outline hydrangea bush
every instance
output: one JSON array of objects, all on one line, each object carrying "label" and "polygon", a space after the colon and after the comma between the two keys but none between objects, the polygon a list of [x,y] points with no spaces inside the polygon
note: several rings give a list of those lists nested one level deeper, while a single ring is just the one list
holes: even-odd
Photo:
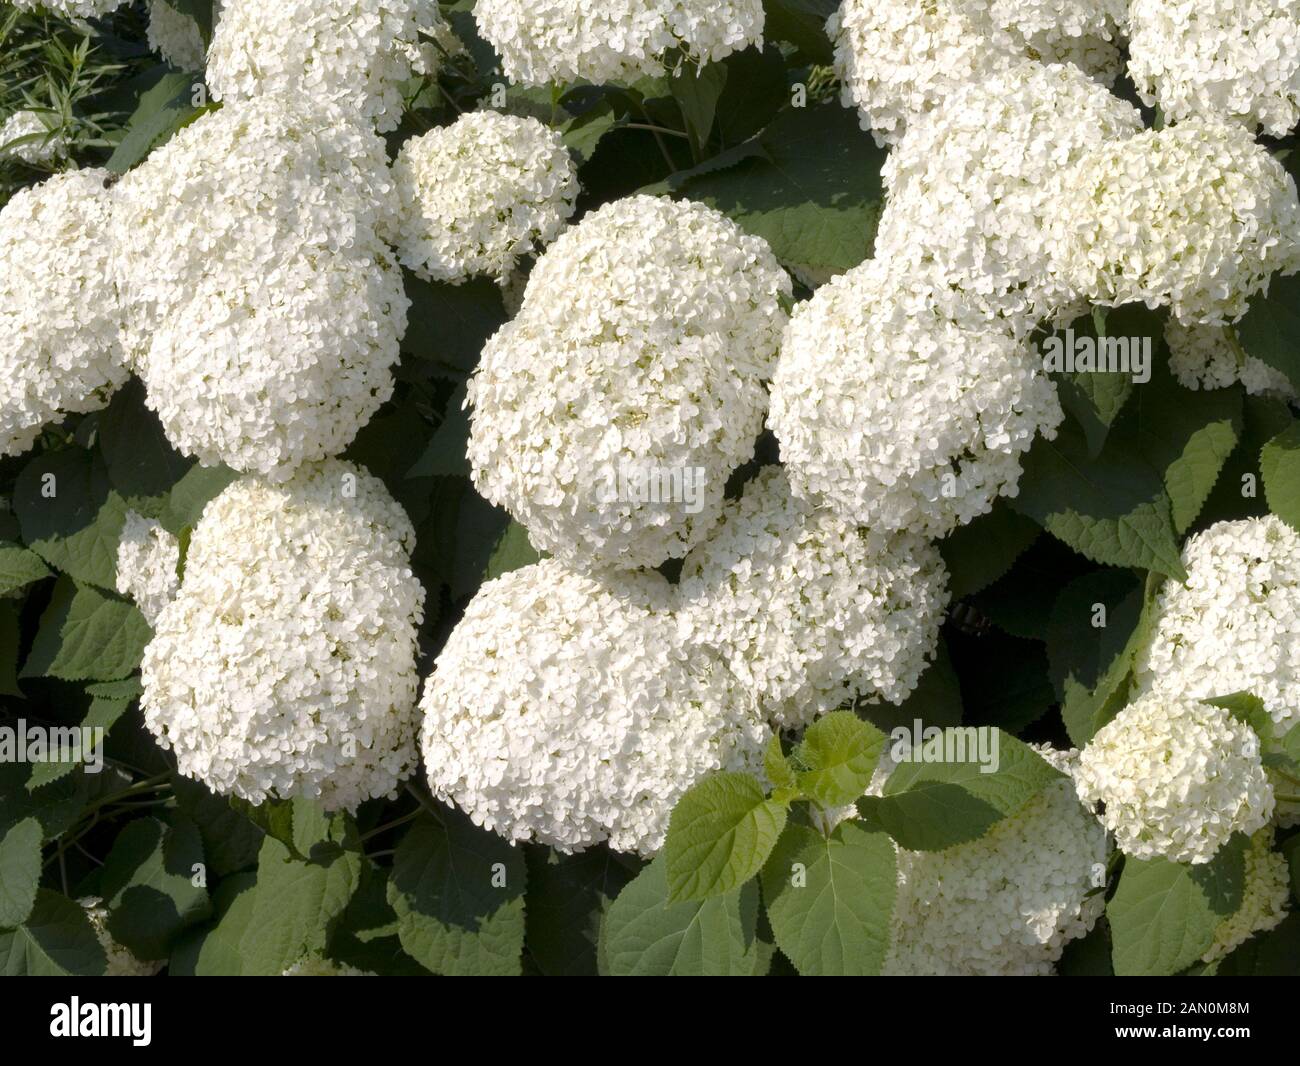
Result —
[{"label": "hydrangea bush", "polygon": [[0,4],[0,957],[3,973],[114,975],[1281,975],[1300,967],[1300,139],[1300,8],[1291,0],[23,0]]}]

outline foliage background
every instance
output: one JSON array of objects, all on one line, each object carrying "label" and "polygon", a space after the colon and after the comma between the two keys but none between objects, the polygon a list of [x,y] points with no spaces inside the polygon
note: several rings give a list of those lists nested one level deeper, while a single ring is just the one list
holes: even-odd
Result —
[{"label": "foliage background", "polygon": [[[32,453],[0,461],[0,721],[106,726],[108,769],[95,776],[71,765],[0,764],[0,973],[103,973],[106,959],[75,898],[103,897],[113,936],[141,958],[167,960],[169,974],[276,974],[309,951],[382,974],[796,973],[834,971],[834,964],[800,955],[771,926],[784,920],[754,878],[709,898],[668,903],[665,868],[599,849],[568,858],[539,847],[512,848],[412,785],[396,799],[330,818],[304,802],[247,808],[180,776],[142,727],[137,667],[150,630],[135,608],[115,592],[115,547],[128,508],[156,518],[181,537],[232,474],[198,468],[172,450],[133,382],[104,411],[50,427]],[[1058,440],[1033,448],[1020,493],[943,544],[955,592],[937,660],[905,707],[862,706],[855,713],[883,730],[900,723],[992,725],[1025,740],[1080,745],[1122,705],[1159,576],[1181,577],[1180,543],[1216,520],[1273,512],[1300,525],[1300,434],[1288,405],[1233,389],[1188,393],[1171,380],[1158,349],[1154,380],[1137,388],[1123,375],[1057,375],[1069,417]],[[831,0],[768,0],[767,45],[678,78],[646,79],[629,88],[579,86],[558,92],[502,89],[495,56],[475,33],[468,0],[444,8],[469,51],[446,65],[437,83],[411,82],[408,113],[390,146],[486,102],[554,124],[582,164],[580,212],[641,189],[705,201],[767,240],[800,284],[799,294],[869,257],[880,208],[883,153],[839,102],[824,25]],[[481,582],[535,558],[522,531],[472,491],[464,451],[463,386],[484,341],[509,317],[492,282],[434,286],[407,275],[413,307],[395,396],[347,453],[383,479],[420,531],[414,567],[429,594],[422,675]],[[34,104],[56,115],[73,164],[125,172],[201,111],[193,91],[202,73],[171,70],[147,51],[142,4],[87,24],[0,7],[0,115]],[[1099,927],[1067,950],[1061,973],[1174,972],[1190,965],[1164,942],[1199,919],[1193,899],[1169,929]],[[1244,347],[1300,384],[1300,277],[1277,281],[1238,329]],[[1212,968],[1225,973],[1295,973],[1300,965],[1300,921],[1294,916]],[[872,968],[852,942],[852,914],[802,915],[843,948],[840,969]],[[1129,308],[1111,315],[1107,331],[1162,338],[1159,316]],[[10,161],[0,167],[0,203],[44,174]],[[847,853],[880,846],[855,825],[837,832]],[[1300,836],[1280,842],[1300,878]],[[58,476],[58,499],[41,497],[42,475]],[[1108,605],[1107,628],[1091,627],[1092,604]],[[768,438],[746,475],[777,456]],[[181,3],[211,24],[210,0]],[[1117,864],[1106,890],[1113,898],[1124,874]],[[601,921],[622,893],[614,921]]]}]

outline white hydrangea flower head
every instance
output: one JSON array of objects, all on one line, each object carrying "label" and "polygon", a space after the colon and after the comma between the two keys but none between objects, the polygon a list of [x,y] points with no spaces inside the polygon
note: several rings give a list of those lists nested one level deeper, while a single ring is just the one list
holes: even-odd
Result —
[{"label": "white hydrangea flower head", "polygon": [[769,425],[777,437],[795,495],[876,532],[908,530],[936,539],[989,510],[998,496],[1017,494],[1022,457],[1040,432],[1050,439],[1064,417],[1053,384],[1028,346],[959,301],[942,302],[934,283],[881,260],[870,260],[833,281],[796,308],[786,332],[772,389]]},{"label": "white hydrangea flower head", "polygon": [[1171,317],[1165,325],[1164,336],[1169,349],[1169,366],[1177,381],[1190,390],[1226,388],[1240,381],[1249,395],[1270,395],[1293,399],[1295,392],[1286,374],[1247,354],[1242,362],[1224,327],[1209,325],[1184,325]]},{"label": "white hydrangea flower head", "polygon": [[127,514],[116,557],[116,587],[119,592],[132,598],[151,627],[164,607],[174,599],[179,588],[180,541],[155,521],[130,510]]},{"label": "white hydrangea flower head", "polygon": [[1010,40],[980,34],[952,0],[844,0],[828,22],[827,31],[834,43],[834,68],[842,82],[843,106],[858,109],[862,129],[871,131],[878,144],[893,144],[901,138],[908,124],[928,112],[959,87],[988,78],[1025,57]]},{"label": "white hydrangea flower head", "polygon": [[461,807],[475,822],[512,841],[532,840],[571,854],[606,841],[615,850],[650,855],[660,849],[676,799],[701,778],[719,769],[756,770],[769,734],[752,703],[718,663],[675,642],[671,587],[658,573],[583,576],[551,558],[484,584],[452,634],[423,693],[422,753],[434,796]]},{"label": "white hydrangea flower head", "polygon": [[140,960],[128,949],[113,938],[107,927],[109,913],[100,897],[89,896],[78,899],[78,904],[82,907],[99,943],[106,954],[107,964],[104,976],[148,977],[157,975],[165,965],[165,960],[151,961]]},{"label": "white hydrangea flower head", "polygon": [[[20,110],[10,115],[0,126],[0,157],[10,156],[34,167],[46,167],[54,163],[64,150],[63,140],[57,135],[52,135],[50,126],[40,112],[28,110]],[[24,143],[13,143],[23,139],[37,137],[41,139],[24,140]]]},{"label": "white hydrangea flower head", "polygon": [[1191,698],[1150,694],[1136,700],[1096,733],[1082,753],[1075,780],[1080,799],[1090,807],[1104,802],[1103,823],[1112,831],[1122,852],[1139,859],[1162,857],[1174,862],[1198,864],[1208,862],[1234,832],[1253,833],[1269,822],[1274,810],[1274,793],[1262,767],[1259,739],[1252,730],[1225,710]]},{"label": "white hydrangea flower head", "polygon": [[406,141],[392,167],[402,208],[396,248],[403,264],[425,279],[457,283],[478,274],[505,279],[520,259],[554,240],[572,214],[579,189],[576,169],[560,135],[533,118],[512,116],[488,110],[463,114],[456,122]]},{"label": "white hydrangea flower head", "polygon": [[32,447],[43,426],[67,415],[101,409],[128,376],[122,353],[120,304],[112,280],[108,240],[111,200],[104,184],[109,176],[105,170],[80,170],[54,175],[39,185],[17,193],[0,212],[0,456],[17,455]]},{"label": "white hydrangea flower head", "polygon": [[148,729],[175,756],[179,770],[217,792],[258,804],[268,798],[314,797],[330,810],[353,810],[366,799],[391,795],[417,764],[417,629],[423,614],[424,592],[408,565],[414,534],[410,521],[379,480],[349,463],[332,460],[303,467],[287,484],[246,475],[209,503],[193,532],[180,593],[158,616],[144,659],[142,707]]},{"label": "white hydrangea flower head", "polygon": [[761,0],[477,0],[473,10],[480,34],[501,56],[503,72],[512,82],[535,86],[582,81],[599,84],[659,76],[666,72],[665,53],[677,50],[690,62],[703,65],[762,42],[765,15]]},{"label": "white hydrangea flower head", "polygon": [[283,262],[270,276],[204,280],[183,308],[165,320],[136,368],[146,385],[148,406],[156,412],[174,448],[206,465],[225,464],[238,471],[263,474],[278,481],[290,477],[300,465],[341,453],[393,392],[393,375],[409,304],[397,264],[381,260],[357,260],[329,254]]},{"label": "white hydrangea flower head", "polygon": [[[149,47],[160,54],[165,61],[179,70],[190,71],[202,70],[206,60],[206,49],[198,23],[192,16],[179,10],[170,0],[150,0],[147,36]],[[214,4],[214,17],[220,13],[220,0]]]},{"label": "white hydrangea flower head", "polygon": [[199,118],[150,155],[115,186],[114,243],[117,249],[118,284],[139,318],[134,330],[146,338],[155,332],[161,319],[184,305],[203,280],[215,277],[269,277],[279,262],[307,255],[346,254],[365,259],[385,250],[384,239],[395,231],[399,207],[383,140],[338,109],[282,94],[226,105]]},{"label": "white hydrangea flower head", "polygon": [[1272,274],[1300,271],[1300,205],[1294,179],[1244,128],[1215,121],[1190,120],[1176,126],[1144,132],[1126,140],[1103,143],[1070,168],[1061,186],[1054,237],[1059,265],[1070,283],[1096,303],[1111,307],[1141,301],[1151,307],[1168,306],[1183,324],[1224,324],[1245,314],[1251,296],[1265,290]]},{"label": "white hydrangea flower head", "polygon": [[[1104,908],[1104,893],[1094,891],[1107,860],[1106,830],[1079,803],[1069,778],[1049,784],[1020,811],[1001,820],[979,839],[938,852],[898,852],[898,891],[890,944],[883,970],[885,975],[1049,976],[1067,943],[1089,933]],[[1072,753],[1043,753],[1048,760],[1068,774]]]},{"label": "white hydrangea flower head", "polygon": [[1245,855],[1245,880],[1243,897],[1240,907],[1216,929],[1213,943],[1201,960],[1207,963],[1217,962],[1254,935],[1273,929],[1283,921],[1289,909],[1290,881],[1287,859],[1273,849],[1274,831],[1270,826],[1252,834]]},{"label": "white hydrangea flower head", "polygon": [[55,14],[77,17],[95,17],[110,13],[125,4],[128,0],[10,0],[12,6],[20,10],[32,11],[39,10],[49,11]]},{"label": "white hydrangea flower head", "polygon": [[679,585],[679,639],[715,648],[739,680],[755,695],[765,716],[780,728],[797,728],[857,697],[899,703],[911,693],[934,654],[947,602],[947,573],[939,553],[927,540],[907,533],[879,539],[827,511],[815,511],[793,498],[783,469],[771,466],[746,486],[743,498],[729,503],[719,526],[685,558]]},{"label": "white hydrangea flower head", "polygon": [[380,133],[398,128],[403,106],[402,84],[413,76],[413,59],[419,60],[420,31],[429,18],[424,0],[239,0],[226,1],[208,53],[207,78],[214,100],[239,101],[270,93],[284,93],[334,104],[375,124]]},{"label": "white hydrangea flower head", "polygon": [[1106,141],[1130,137],[1144,129],[1140,113],[1072,66],[1022,62],[984,80],[956,89],[942,104],[909,126],[907,135],[890,155],[882,172],[889,194],[876,239],[876,257],[893,261],[895,270],[917,263],[932,263],[950,284],[988,308],[1020,335],[1030,334],[1044,320],[1067,322],[1083,311],[1083,302],[1057,271],[1049,236],[1063,170]]},{"label": "white hydrangea flower head", "polygon": [[362,970],[349,964],[334,961],[318,954],[310,954],[295,962],[282,972],[281,976],[376,976],[373,972]]},{"label": "white hydrangea flower head", "polygon": [[958,0],[956,5],[978,31],[991,37],[1007,36],[1024,53],[1047,62],[1070,62],[1105,84],[1113,84],[1123,66],[1119,43],[1127,25],[1129,0]]},{"label": "white hydrangea flower head", "polygon": [[732,222],[704,206],[643,196],[605,206],[562,235],[540,259],[529,278],[521,313],[488,342],[467,393],[473,411],[468,453],[476,486],[487,499],[511,512],[528,530],[534,545],[580,568],[654,566],[685,555],[720,517],[727,478],[752,455],[768,399],[763,382],[771,376],[792,285],[763,241],[744,235]]},{"label": "white hydrangea flower head", "polygon": [[767,379],[786,319],[785,307],[792,297],[792,284],[764,239],[747,234],[723,214],[699,202],[636,195],[606,204],[563,233],[536,263],[529,278],[521,317],[578,342],[675,340],[718,334],[727,340],[735,366]]},{"label": "white hydrangea flower head", "polygon": [[1217,524],[1189,539],[1181,555],[1188,582],[1167,581],[1155,604],[1157,622],[1150,640],[1135,662],[1135,680],[1139,692],[1207,700],[1246,691],[1264,702],[1279,738],[1300,720],[1300,533],[1274,515]]},{"label": "white hydrangea flower head", "polygon": [[1179,122],[1196,116],[1218,116],[1244,124],[1251,133],[1261,127],[1272,136],[1283,137],[1300,121],[1300,0],[1132,0],[1129,72],[1145,103],[1159,107],[1168,121]]}]

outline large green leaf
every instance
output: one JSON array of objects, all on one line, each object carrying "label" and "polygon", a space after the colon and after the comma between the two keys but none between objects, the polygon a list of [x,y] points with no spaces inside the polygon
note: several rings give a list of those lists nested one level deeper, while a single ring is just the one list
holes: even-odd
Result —
[{"label": "large green leaf", "polygon": [[1172,863],[1164,859],[1140,860],[1128,857],[1115,894],[1106,907],[1113,938],[1113,959],[1116,976],[1151,976],[1175,974],[1197,961],[1211,945],[1216,928],[1240,907],[1244,886],[1244,850],[1246,838],[1238,834],[1208,863],[1196,865]]},{"label": "large green leaf", "polygon": [[796,751],[796,759],[805,769],[798,774],[797,783],[803,795],[826,808],[844,806],[862,796],[870,783],[885,744],[885,736],[881,731],[848,712],[832,712],[809,725],[802,742]]},{"label": "large green leaf", "polygon": [[1300,273],[1286,277],[1274,277],[1270,282],[1268,294],[1254,298],[1248,313],[1235,327],[1242,345],[1249,354],[1285,374],[1295,389],[1300,390]]},{"label": "large green leaf", "polygon": [[1054,441],[1039,439],[1026,457],[1019,493],[1011,505],[1035,520],[1064,543],[1093,561],[1107,565],[1155,570],[1185,580],[1170,502],[1159,471],[1113,432],[1100,456],[1091,458],[1085,436],[1077,423],[1067,418]]},{"label": "large green leaf", "polygon": [[109,911],[108,928],[113,937],[139,958],[147,960],[166,959],[172,940],[181,930],[207,918],[211,912],[201,841],[197,827],[185,816],[172,813],[169,825],[155,818],[139,818],[128,823],[119,834],[101,872],[100,890]]},{"label": "large green leaf", "polygon": [[146,157],[153,148],[161,144],[202,113],[203,108],[195,106],[196,90],[194,77],[191,73],[175,72],[164,74],[153,87],[141,95],[138,106],[127,122],[125,135],[106,164],[108,169],[119,174],[125,173]]},{"label": "large green leaf", "polygon": [[41,889],[37,894],[34,908],[23,924],[11,930],[0,929],[0,976],[97,976],[105,973],[106,956],[84,911],[77,903],[53,891]]},{"label": "large green leaf", "polygon": [[524,895],[527,876],[524,854],[497,835],[475,827],[463,814],[447,809],[441,825],[428,818],[421,819],[406,833],[395,854],[387,896],[399,922],[398,936],[407,953],[435,973],[450,975],[519,975],[524,939]]},{"label": "large green leaf", "polygon": [[845,821],[827,837],[808,826],[789,824],[761,875],[766,911],[778,946],[803,976],[855,976],[879,974],[888,945],[891,919],[897,892],[895,846],[884,833],[871,832],[854,821]]},{"label": "large green leaf", "polygon": [[662,854],[625,887],[607,911],[602,927],[601,950],[605,973],[611,976],[753,976],[761,968],[762,947],[755,934],[760,900],[756,880],[724,894],[704,900],[669,901],[666,859]]},{"label": "large green leaf", "polygon": [[0,594],[8,593],[26,586],[50,575],[50,570],[36,553],[18,545],[0,543]]},{"label": "large green leaf", "polygon": [[991,512],[959,528],[938,545],[949,573],[949,589],[954,602],[981,591],[1004,576],[1020,557],[1041,534],[1039,527],[1033,520],[1012,510],[1005,500],[999,499]]},{"label": "large green leaf", "polygon": [[43,834],[40,822],[34,817],[27,817],[0,836],[0,928],[11,928],[27,920],[35,903],[41,871],[41,847]]},{"label": "large green leaf", "polygon": [[[1022,808],[1046,786],[1062,776],[1024,743],[1000,730],[985,729],[984,753],[974,727],[941,730],[910,751],[910,761],[901,762],[890,774],[881,796],[863,797],[857,806],[868,823],[884,829],[905,849],[915,851],[941,850],[981,837],[998,821]],[[980,755],[987,754],[994,741],[993,758],[982,761]]]},{"label": "large green leaf", "polygon": [[551,976],[594,976],[598,973],[597,952],[601,920],[612,902],[638,871],[636,861],[600,846],[575,855],[562,855],[550,849],[534,848],[528,852],[528,888],[526,900],[526,943],[529,956],[544,975]]},{"label": "large green leaf", "polygon": [[1300,423],[1294,423],[1288,429],[1272,439],[1263,449],[1260,461],[1264,490],[1270,511],[1293,527],[1300,529]]},{"label": "large green leaf", "polygon": [[79,586],[67,575],[56,583],[53,595],[44,613],[30,654],[22,672],[23,677],[51,677],[70,681],[85,680],[108,681],[125,678],[138,668],[146,645],[151,638],[151,630],[136,607],[128,602],[88,586]]},{"label": "large green leaf", "polygon": [[664,850],[669,891],[672,901],[704,899],[732,892],[759,872],[776,842],[787,820],[786,804],[767,798],[761,785],[749,774],[733,772],[716,774],[698,783],[684,794],[672,812]]}]

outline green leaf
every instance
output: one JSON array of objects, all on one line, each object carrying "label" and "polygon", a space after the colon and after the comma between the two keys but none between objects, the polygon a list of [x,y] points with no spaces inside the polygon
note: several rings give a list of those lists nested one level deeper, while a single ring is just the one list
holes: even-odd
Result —
[{"label": "green leaf", "polygon": [[741,887],[706,900],[669,901],[667,859],[661,854],[623,889],[606,914],[602,929],[602,955],[609,976],[753,976],[760,967],[761,949],[756,933],[759,904],[758,882],[749,880]]},{"label": "green leaf", "polygon": [[334,922],[346,907],[358,883],[362,861],[357,852],[324,846],[307,861],[294,859],[286,845],[268,836],[261,846],[252,914],[241,936],[238,951],[246,975],[278,975],[309,952],[323,952]]},{"label": "green leaf", "polygon": [[956,602],[988,587],[1003,577],[1040,534],[1040,529],[1034,521],[1010,509],[1005,500],[999,498],[991,512],[961,527],[938,545],[950,576],[949,584],[952,601]]},{"label": "green leaf", "polygon": [[697,150],[707,142],[713,126],[719,99],[728,81],[728,68],[719,62],[700,68],[685,64],[669,82],[671,92],[679,105],[688,131]]},{"label": "green leaf", "polygon": [[36,553],[18,545],[0,543],[0,594],[12,592],[49,576],[51,572]]},{"label": "green leaf", "polygon": [[1067,418],[1053,442],[1040,437],[1026,457],[1019,495],[1012,502],[1013,508],[1037,521],[1061,541],[1091,560],[1106,565],[1155,570],[1185,581],[1169,498],[1159,474],[1113,433],[1100,457],[1091,458],[1084,435],[1076,423]]},{"label": "green leaf", "polygon": [[116,555],[127,508],[121,497],[111,490],[106,465],[100,456],[78,447],[67,447],[56,452],[39,455],[26,465],[15,482],[13,503],[21,528],[23,540],[49,564],[81,582],[115,591],[116,580]]},{"label": "green leaf", "polygon": [[442,421],[423,452],[406,474],[406,478],[420,478],[437,476],[460,477],[470,477],[470,466],[467,450],[470,428],[470,414],[463,408],[467,389],[462,385],[452,396],[447,405]]},{"label": "green leaf", "polygon": [[1217,976],[1300,976],[1300,914],[1290,913],[1279,925],[1268,931],[1253,936],[1207,970]]},{"label": "green leaf", "polygon": [[1274,277],[1270,282],[1267,294],[1255,298],[1248,313],[1235,327],[1241,344],[1249,354],[1285,374],[1295,389],[1300,391],[1300,273],[1286,277]]},{"label": "green leaf", "polygon": [[117,680],[135,672],[141,661],[144,649],[151,638],[151,630],[136,607],[122,599],[111,597],[89,586],[78,586],[69,576],[62,576],[56,584],[51,600],[44,613],[30,654],[22,672],[22,677],[51,677],[63,680]]},{"label": "green leaf", "polygon": [[24,695],[18,683],[18,662],[20,653],[21,635],[17,610],[12,603],[0,602],[0,694],[22,699]]},{"label": "green leaf", "polygon": [[896,893],[896,859],[893,843],[882,833],[873,833],[853,821],[845,821],[828,836],[800,824],[789,824],[762,873],[762,887],[766,910],[778,946],[802,976],[858,976],[878,974],[886,954]]},{"label": "green leaf", "polygon": [[775,790],[797,790],[798,785],[795,771],[783,750],[780,735],[774,733],[764,753],[764,772]]},{"label": "green leaf", "polygon": [[1163,859],[1141,860],[1128,857],[1115,894],[1106,907],[1112,933],[1114,970],[1117,976],[1147,976],[1172,975],[1196,962],[1210,948],[1216,928],[1240,907],[1244,886],[1244,850],[1246,838],[1238,834],[1207,863],[1195,865],[1173,863]]},{"label": "green leaf", "polygon": [[118,835],[101,871],[100,889],[109,913],[107,924],[111,936],[143,961],[167,958],[172,940],[180,931],[207,918],[212,911],[206,888],[194,881],[206,882],[201,841],[197,827],[185,816],[172,813],[169,825],[155,818],[142,818],[129,822]]},{"label": "green leaf", "polygon": [[463,814],[449,809],[443,814],[443,825],[424,818],[413,825],[396,849],[387,897],[398,918],[400,942],[407,953],[435,973],[447,975],[487,975],[510,976],[520,974],[525,927],[524,896],[527,874],[523,853],[493,833],[474,827]]},{"label": "green leaf", "polygon": [[223,878],[232,873],[255,865],[265,833],[261,827],[232,807],[228,799],[214,794],[201,783],[191,779],[177,776],[173,792],[178,806],[198,827],[209,869],[214,874]]},{"label": "green leaf", "polygon": [[887,152],[858,127],[856,114],[832,102],[783,111],[755,141],[732,153],[736,165],[719,169],[716,161],[707,161],[694,171],[681,172],[669,179],[668,186],[673,192],[710,205],[730,217],[748,232],[766,239],[782,264],[825,278],[855,266],[870,257],[884,197],[880,173]]},{"label": "green leaf", "polygon": [[[984,729],[985,736],[996,740],[996,758],[981,762],[977,729],[969,727],[938,730],[923,738],[920,748],[911,751],[912,761],[901,761],[891,773],[881,797],[862,797],[857,805],[864,818],[888,832],[905,850],[936,851],[979,838],[1003,818],[1023,808],[1042,788],[1063,776],[1024,743],[999,730]],[[997,767],[991,772],[984,772],[989,765]]]},{"label": "green leaf", "polygon": [[[49,761],[35,765],[27,786],[29,790],[40,788],[68,774],[79,765],[86,762],[95,763],[97,753],[101,746],[92,741],[91,745],[76,752],[79,758],[69,761]],[[84,730],[103,730],[105,735],[131,706],[132,700],[94,698],[78,729]]]},{"label": "green leaf", "polygon": [[533,547],[523,526],[512,520],[498,541],[489,559],[483,580],[486,582],[539,561],[541,556]]},{"label": "green leaf", "polygon": [[1123,421],[1137,450],[1161,474],[1170,503],[1174,526],[1179,535],[1186,533],[1201,512],[1243,431],[1243,405],[1240,390],[1186,390],[1174,380],[1162,352],[1154,367],[1151,381],[1141,388]]},{"label": "green leaf", "polygon": [[[1113,423],[1133,393],[1135,386],[1132,374],[1106,371],[1061,371],[1053,375],[1063,407],[1073,416],[1084,431],[1090,455],[1094,457],[1100,453]],[[1045,350],[1058,343],[1063,353],[1068,345],[1085,339],[1095,346],[1100,338],[1140,338],[1151,337],[1153,324],[1158,336],[1160,327],[1150,316],[1136,320],[1131,307],[1109,313],[1102,321],[1103,328],[1099,329],[1097,319],[1091,315],[1074,320],[1067,331],[1058,331],[1044,342]],[[1049,356],[1054,352],[1044,351]]]},{"label": "green leaf", "polygon": [[456,376],[464,376],[476,366],[484,344],[508,319],[499,285],[488,279],[473,279],[459,285],[426,282],[407,272],[405,281],[407,294],[411,301],[407,330],[402,341],[402,350],[421,360],[430,360],[455,372]]},{"label": "green leaf", "polygon": [[758,874],[785,825],[787,814],[785,804],[767,798],[758,780],[745,773],[717,773],[695,785],[683,795],[672,812],[664,848],[669,891],[672,902],[710,898],[730,892]]},{"label": "green leaf", "polygon": [[77,903],[54,891],[39,889],[34,907],[24,923],[13,930],[0,930],[0,976],[97,976],[105,973],[106,956],[84,911]]},{"label": "green leaf", "polygon": [[211,42],[214,26],[214,0],[167,0],[176,11],[193,19],[199,28],[201,38],[205,45]]},{"label": "green leaf", "polygon": [[240,976],[243,972],[243,962],[239,945],[254,912],[257,896],[255,891],[256,877],[251,873],[241,873],[221,879],[213,894],[213,908],[217,920],[185,936],[169,961],[169,975],[220,976]]},{"label": "green leaf", "polygon": [[123,174],[145,158],[154,148],[167,140],[183,127],[200,115],[204,109],[194,106],[195,90],[194,78],[189,72],[165,73],[153,87],[141,95],[138,106],[127,122],[125,135],[105,165],[112,173]]},{"label": "green leaf", "polygon": [[849,712],[841,711],[827,714],[808,727],[802,742],[796,751],[796,758],[806,769],[798,775],[798,786],[804,796],[827,808],[844,806],[862,796],[870,784],[885,743],[885,737],[882,732]]},{"label": "green leaf", "polygon": [[26,921],[34,906],[41,873],[41,860],[42,830],[39,820],[29,816],[0,836],[0,927],[7,928],[16,926]]},{"label": "green leaf", "polygon": [[1261,453],[1260,463],[1264,490],[1270,511],[1295,528],[1300,528],[1300,423],[1294,423],[1287,430],[1270,440]]},{"label": "green leaf", "polygon": [[833,48],[826,31],[827,21],[838,7],[838,0],[764,0],[766,19],[764,34],[768,39],[787,42],[794,45],[813,62],[828,67],[833,62]]},{"label": "green leaf", "polygon": [[194,466],[176,482],[170,493],[164,509],[158,520],[170,532],[177,536],[196,525],[208,503],[228,487],[239,475],[225,466],[210,467]]},{"label": "green leaf", "polygon": [[1274,723],[1262,700],[1247,692],[1240,692],[1205,700],[1208,704],[1226,709],[1237,720],[1249,726],[1264,743],[1272,741],[1274,734]]},{"label": "green leaf", "polygon": [[601,920],[612,902],[637,873],[640,863],[600,846],[575,855],[562,855],[551,849],[533,848],[527,854],[528,884],[525,904],[527,952],[539,969],[546,976],[594,976],[598,973],[597,950]]},{"label": "green leaf", "polygon": [[98,417],[98,441],[105,461],[109,482],[119,495],[130,500],[139,511],[138,499],[166,496],[195,464],[171,447],[157,415],[146,406],[143,383],[133,378],[115,394],[109,406]]}]

